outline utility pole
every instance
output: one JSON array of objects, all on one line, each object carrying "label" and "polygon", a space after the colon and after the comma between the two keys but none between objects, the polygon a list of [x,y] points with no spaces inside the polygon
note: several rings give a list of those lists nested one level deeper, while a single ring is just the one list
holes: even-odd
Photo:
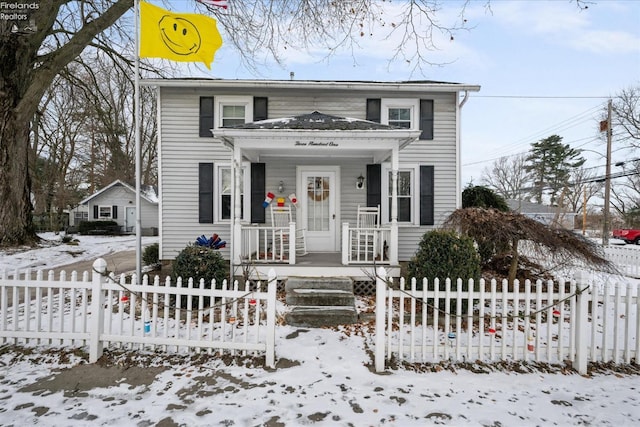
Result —
[{"label": "utility pole", "polygon": [[607,139],[606,167],[605,176],[605,189],[604,200],[603,223],[603,230],[602,243],[604,247],[609,244],[610,218],[610,198],[611,176],[611,162],[612,140],[612,129],[611,125],[612,107],[612,100],[609,99],[606,125]]}]

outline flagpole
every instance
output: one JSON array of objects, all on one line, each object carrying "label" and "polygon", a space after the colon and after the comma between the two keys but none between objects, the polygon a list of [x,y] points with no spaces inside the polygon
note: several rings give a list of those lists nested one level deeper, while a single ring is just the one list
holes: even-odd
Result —
[{"label": "flagpole", "polygon": [[139,54],[139,0],[134,0],[135,30],[135,63],[134,70],[135,74],[134,79],[134,116],[135,138],[135,175],[136,197],[136,274],[137,285],[142,283],[141,275],[142,265],[141,258],[142,254],[141,233],[141,160],[140,123],[140,109]]}]

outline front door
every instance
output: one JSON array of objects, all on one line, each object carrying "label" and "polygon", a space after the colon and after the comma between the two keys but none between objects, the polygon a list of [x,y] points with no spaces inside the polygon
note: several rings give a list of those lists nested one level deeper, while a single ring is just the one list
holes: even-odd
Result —
[{"label": "front door", "polygon": [[136,208],[134,207],[126,207],[126,215],[125,222],[126,232],[133,232],[135,231],[136,219]]},{"label": "front door", "polygon": [[339,166],[299,166],[298,171],[299,181],[299,200],[301,204],[301,215],[297,219],[306,231],[306,240],[307,250],[311,252],[334,252],[339,250],[338,227],[339,216],[337,211]]}]

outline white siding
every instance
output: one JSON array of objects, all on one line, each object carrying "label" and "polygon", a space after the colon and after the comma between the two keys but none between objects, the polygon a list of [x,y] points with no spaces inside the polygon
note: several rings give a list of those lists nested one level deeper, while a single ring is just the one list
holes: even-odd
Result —
[{"label": "white siding", "polygon": [[[366,98],[398,98],[398,93],[378,91],[368,93],[353,91],[334,93],[328,90],[322,91],[296,90],[273,92],[266,88],[249,92],[245,89],[235,91],[206,88],[176,88],[162,87],[161,92],[160,120],[161,144],[160,152],[161,222],[161,259],[173,259],[181,249],[201,235],[219,234],[225,240],[230,240],[231,224],[198,224],[198,162],[230,163],[231,151],[215,139],[199,137],[199,96],[248,95],[268,97],[268,118],[290,117],[317,111],[327,114],[364,119],[366,114]],[[421,164],[435,166],[435,212],[436,228],[456,207],[456,131],[456,112],[457,94],[453,92],[402,92],[402,98],[434,99],[434,140],[419,140],[400,151],[400,167]],[[275,193],[279,182],[284,181],[286,188],[283,194],[275,195],[286,197],[295,190],[296,164],[329,164],[341,166],[341,222],[354,222],[357,205],[366,203],[366,190],[357,190],[354,185],[358,175],[366,175],[366,164],[372,161],[365,158],[332,159],[305,159],[293,158],[265,158],[267,179],[266,189]],[[413,255],[424,232],[434,227],[400,226],[399,260],[407,260]],[[222,252],[225,257],[229,256],[228,247]]]}]

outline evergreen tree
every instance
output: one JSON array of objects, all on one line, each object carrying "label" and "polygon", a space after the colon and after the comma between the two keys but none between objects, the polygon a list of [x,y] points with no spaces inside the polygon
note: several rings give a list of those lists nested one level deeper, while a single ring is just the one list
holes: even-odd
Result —
[{"label": "evergreen tree", "polygon": [[539,203],[543,203],[543,196],[546,194],[550,196],[550,204],[555,205],[558,201],[558,197],[563,190],[569,183],[572,169],[582,166],[586,160],[581,155],[581,151],[562,143],[562,137],[557,135],[553,135],[532,144],[529,154],[526,159],[525,170],[533,176],[533,182],[534,186],[532,192],[534,199]]}]

